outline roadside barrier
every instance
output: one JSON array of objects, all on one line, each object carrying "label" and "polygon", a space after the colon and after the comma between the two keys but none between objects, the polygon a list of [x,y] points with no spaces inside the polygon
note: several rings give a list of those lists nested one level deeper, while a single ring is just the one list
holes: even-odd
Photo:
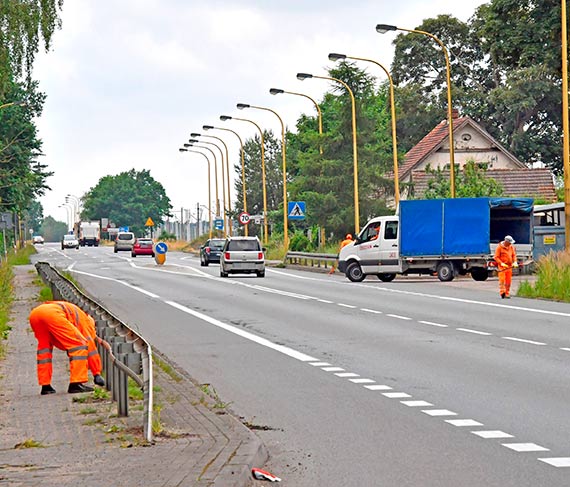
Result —
[{"label": "roadside barrier", "polygon": [[73,303],[95,319],[96,326],[98,350],[101,356],[105,377],[106,387],[111,393],[112,399],[117,402],[118,416],[128,416],[129,412],[128,377],[132,378],[143,391],[143,431],[145,439],[150,442],[152,438],[153,387],[152,374],[152,350],[150,344],[141,336],[117,318],[105,308],[84,294],[70,281],[48,263],[39,261],[35,266],[38,273],[42,279],[51,289],[54,300],[63,300]]},{"label": "roadside barrier", "polygon": [[287,252],[285,257],[285,261],[292,264],[305,265],[305,266],[309,265],[312,267],[319,267],[323,266],[326,270],[328,264],[334,265],[337,261],[337,255],[335,254],[316,253],[300,252]]}]

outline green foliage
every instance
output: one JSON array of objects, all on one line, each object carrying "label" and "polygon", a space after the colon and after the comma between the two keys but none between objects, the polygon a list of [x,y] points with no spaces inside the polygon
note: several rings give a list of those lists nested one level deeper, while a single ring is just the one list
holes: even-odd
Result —
[{"label": "green foliage", "polygon": [[162,231],[160,234],[159,239],[163,241],[167,241],[172,242],[176,241],[177,239],[176,235],[167,231]]},{"label": "green foliage", "polygon": [[172,207],[162,184],[153,179],[148,170],[136,171],[132,169],[115,176],[106,176],[100,179],[97,185],[89,190],[83,197],[83,210],[80,218],[87,220],[99,220],[103,218],[109,218],[116,226],[129,226],[138,237],[146,233],[145,224],[149,216],[155,222],[161,222],[165,216],[169,216]]},{"label": "green foliage", "polygon": [[40,229],[39,233],[43,236],[46,242],[59,242],[68,231],[67,223],[63,222],[57,221],[51,216],[48,216],[43,219]]},{"label": "green foliage", "polygon": [[537,281],[533,284],[528,282],[522,283],[518,291],[517,295],[525,297],[545,298],[559,301],[570,302],[570,253],[566,252],[552,252],[540,258],[537,265]]},{"label": "green foliage", "polygon": [[304,232],[300,231],[296,231],[290,239],[290,244],[289,246],[291,251],[305,252],[309,252],[314,250],[313,246],[311,242]]},{"label": "green foliage", "polygon": [[13,302],[13,290],[12,286],[13,274],[11,267],[4,259],[0,263],[0,358],[4,356],[5,348],[3,342],[7,337],[10,329],[9,322],[9,316],[12,300]]}]

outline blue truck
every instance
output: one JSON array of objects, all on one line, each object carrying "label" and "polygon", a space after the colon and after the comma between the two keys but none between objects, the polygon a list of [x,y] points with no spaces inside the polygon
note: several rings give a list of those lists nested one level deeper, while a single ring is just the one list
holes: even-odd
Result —
[{"label": "blue truck", "polygon": [[345,273],[348,279],[354,282],[360,282],[368,275],[375,275],[384,282],[392,281],[397,275],[418,274],[437,275],[440,281],[450,281],[457,275],[470,274],[474,280],[485,281],[494,269],[494,252],[499,242],[508,234],[514,237],[518,260],[523,263],[532,259],[533,225],[533,198],[483,198],[466,198],[401,201],[396,215],[379,217],[370,220],[352,243],[342,249],[339,255],[339,270]]}]

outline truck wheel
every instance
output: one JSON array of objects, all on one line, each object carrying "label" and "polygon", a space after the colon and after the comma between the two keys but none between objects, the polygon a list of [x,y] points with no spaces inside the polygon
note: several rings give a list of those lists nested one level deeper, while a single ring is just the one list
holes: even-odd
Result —
[{"label": "truck wheel", "polygon": [[352,262],[354,263],[349,264],[346,270],[346,276],[350,281],[355,282],[359,282],[364,281],[365,275],[362,271],[361,266],[356,262]]},{"label": "truck wheel", "polygon": [[446,261],[440,263],[437,267],[437,276],[440,281],[445,282],[452,281],[454,277],[454,268],[453,263]]},{"label": "truck wheel", "polygon": [[383,273],[385,274],[379,274],[377,275],[378,279],[379,279],[384,282],[390,282],[395,279],[396,275],[397,274],[391,273],[393,274],[387,274]]},{"label": "truck wheel", "polygon": [[471,277],[476,281],[485,281],[487,280],[489,275],[487,269],[481,268],[473,268],[471,271]]}]

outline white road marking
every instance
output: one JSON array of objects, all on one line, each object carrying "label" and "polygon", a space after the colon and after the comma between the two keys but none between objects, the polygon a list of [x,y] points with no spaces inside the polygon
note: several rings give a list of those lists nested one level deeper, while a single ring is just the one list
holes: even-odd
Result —
[{"label": "white road marking", "polygon": [[546,343],[530,340],[513,337],[502,337],[503,339],[508,340],[525,343],[530,344],[538,345],[542,346],[546,345]]},{"label": "white road marking", "polygon": [[322,299],[317,299],[317,301],[322,303],[329,304],[333,304],[333,301]]},{"label": "white road marking", "polygon": [[264,338],[258,336],[246,331],[224,323],[216,319],[186,307],[173,301],[165,301],[165,303],[170,305],[175,308],[213,325],[246,339],[304,362],[315,362],[316,358],[310,356],[285,346],[276,344]]},{"label": "white road marking", "polygon": [[409,407],[426,407],[433,406],[433,404],[423,400],[410,400],[406,401],[399,401],[403,404]]},{"label": "white road marking", "polygon": [[477,330],[465,328],[456,328],[456,330],[465,332],[475,334],[481,335],[488,336],[492,335],[492,333],[485,332]]},{"label": "white road marking", "polygon": [[120,282],[128,287],[129,287],[144,294],[154,298],[159,298],[159,296],[153,293],[143,289],[137,286],[131,285],[127,283],[120,281],[118,282]]},{"label": "white road marking", "polygon": [[349,379],[349,381],[358,384],[373,383],[377,381],[371,379],[365,378],[357,378],[355,379]]},{"label": "white road marking", "polygon": [[546,451],[550,451],[549,449],[541,446],[534,443],[504,443],[501,445],[518,452],[527,452]]},{"label": "white road marking", "polygon": [[455,416],[458,414],[457,413],[450,411],[446,409],[433,409],[431,410],[422,410],[422,412],[426,414],[434,417],[445,416]]},{"label": "white road marking", "polygon": [[546,463],[552,466],[557,467],[570,467],[570,457],[555,457],[551,458],[539,458],[538,460]]},{"label": "white road marking", "polygon": [[448,327],[448,325],[442,324],[426,321],[419,321],[419,323],[420,323],[432,326],[439,327],[443,327],[441,328]]},{"label": "white road marking", "polygon": [[348,372],[343,372],[339,373],[336,373],[335,375],[342,378],[355,377],[360,377],[359,374]]},{"label": "white road marking", "polygon": [[385,397],[390,398],[396,399],[403,398],[407,398],[412,397],[412,396],[406,393],[400,392],[391,392],[389,393],[382,393]]},{"label": "white road marking", "polygon": [[321,367],[322,366],[330,366],[331,364],[327,362],[313,362],[309,365]]},{"label": "white road marking", "polygon": [[[136,286],[130,284],[124,281],[113,278],[102,276],[85,272],[76,270],[73,270],[74,273],[85,275],[99,279],[112,281],[123,285],[137,291],[142,293],[150,297],[156,298],[160,298],[160,296]],[[74,264],[73,264],[66,269],[71,271]]]},{"label": "white road marking", "polygon": [[349,308],[356,308],[356,306],[342,303],[337,303],[338,306]]},{"label": "white road marking", "polygon": [[398,319],[407,320],[412,320],[412,318],[399,315],[393,314],[387,314],[387,316]]},{"label": "white road marking", "polygon": [[332,366],[334,367],[323,367],[321,370],[328,372],[341,372],[346,370],[340,367],[336,367]]},{"label": "white road marking", "polygon": [[385,385],[380,385],[376,384],[374,385],[365,385],[364,387],[370,390],[376,391],[379,390],[391,390],[392,388],[392,387]]},{"label": "white road marking", "polygon": [[471,426],[482,426],[483,424],[479,422],[472,419],[455,419],[451,420],[446,420],[444,421],[454,426],[460,427]]},{"label": "white road marking", "polygon": [[364,312],[366,312],[376,314],[384,314],[382,313],[384,312],[375,310],[364,308],[359,309]]},{"label": "white road marking", "polygon": [[566,351],[570,351],[570,348],[560,348],[560,350]]},{"label": "white road marking", "polygon": [[513,435],[504,432],[499,430],[489,430],[487,431],[474,431],[470,432],[485,439],[492,439],[509,438],[513,438]]}]

